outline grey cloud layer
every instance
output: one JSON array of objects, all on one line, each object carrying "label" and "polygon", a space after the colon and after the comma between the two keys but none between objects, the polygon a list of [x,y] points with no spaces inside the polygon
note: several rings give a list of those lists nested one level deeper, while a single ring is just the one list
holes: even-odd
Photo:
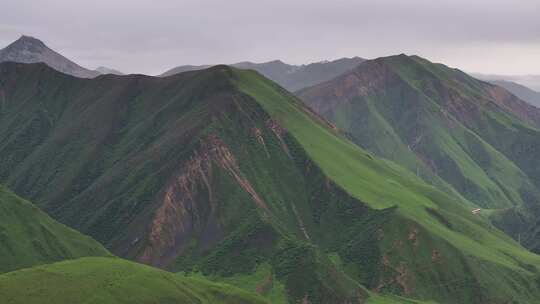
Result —
[{"label": "grey cloud layer", "polygon": [[0,0],[3,4],[0,13],[0,43],[6,44],[23,33],[41,38],[52,47],[84,65],[91,67],[105,65],[131,72],[158,73],[175,65],[229,62],[244,60],[264,61],[277,58],[295,63],[349,56],[374,57],[404,52],[417,54],[466,69],[489,73],[525,73],[540,74],[540,17],[540,0],[505,1],[497,0],[452,0],[386,0],[372,1],[356,0],[312,1],[257,0],[200,0],[178,1],[107,0],[87,1],[59,0]]}]

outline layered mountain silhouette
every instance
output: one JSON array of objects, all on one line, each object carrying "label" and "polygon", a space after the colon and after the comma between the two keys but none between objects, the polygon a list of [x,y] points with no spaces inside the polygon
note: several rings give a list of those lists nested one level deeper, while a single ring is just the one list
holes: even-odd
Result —
[{"label": "layered mountain silhouette", "polygon": [[504,75],[490,74],[472,73],[471,75],[479,79],[490,82],[496,81],[513,82],[529,88],[536,91],[540,91],[540,75]]},{"label": "layered mountain silhouette", "polygon": [[494,80],[489,82],[504,88],[522,100],[526,101],[531,104],[535,106],[540,108],[540,92],[535,91],[527,87],[514,82],[501,80]]},{"label": "layered mountain silhouette", "polygon": [[[353,68],[365,60],[359,57],[343,58],[337,60],[320,62],[303,65],[290,65],[278,60],[262,63],[243,62],[232,64],[231,66],[243,69],[252,69],[257,71],[266,77],[276,82],[285,88],[290,91],[295,91],[305,87],[314,85],[331,79]],[[197,66],[189,65],[185,65],[174,68],[160,75],[161,78],[183,72],[208,68],[211,65],[201,65]]]},{"label": "layered mountain silhouette", "polygon": [[78,77],[85,78],[92,78],[101,74],[101,72],[89,70],[82,67],[46,46],[43,42],[33,37],[27,36],[21,36],[20,38],[0,51],[0,62],[38,63],[39,62],[43,62],[57,71]]},{"label": "layered mountain silhouette", "polygon": [[99,72],[99,73],[104,75],[108,74],[119,75],[123,75],[125,74],[117,70],[101,66],[97,68],[96,67],[95,71]]},{"label": "layered mountain silhouette", "polygon": [[297,94],[318,113],[335,123],[337,127],[345,131],[356,144],[378,155],[392,160],[408,168],[426,181],[449,193],[457,193],[466,199],[472,206],[486,209],[485,214],[493,219],[495,223],[531,249],[538,251],[536,220],[540,204],[540,164],[536,155],[540,138],[540,110],[519,99],[502,88],[473,78],[458,70],[430,62],[419,57],[400,55],[365,62],[353,70],[328,82],[301,91]]},{"label": "layered mountain silhouette", "polygon": [[[413,162],[423,165],[415,147],[399,149],[401,131],[416,139],[426,122],[438,130],[456,130],[449,142],[447,167],[436,164],[431,174],[442,188],[431,187],[421,179],[433,168],[428,166],[418,176],[393,162],[381,159],[349,141],[349,136],[358,144],[359,133],[344,133],[340,120],[335,120],[339,128],[305,106],[299,99],[257,72],[222,66],[160,78],[137,75],[122,76],[108,75],[89,80],[67,76],[43,64],[0,63],[0,180],[24,198],[29,198],[57,220],[95,238],[119,256],[174,271],[191,272],[234,284],[281,303],[402,303],[408,300],[396,296],[447,303],[533,302],[540,297],[538,281],[540,257],[529,252],[491,224],[485,216],[471,213],[473,207],[507,208],[535,206],[523,193],[535,198],[534,163],[528,168],[511,158],[524,152],[539,119],[527,104],[489,84],[471,81],[464,74],[451,81],[452,86],[440,91],[452,97],[445,113],[435,95],[422,96],[415,87],[439,88],[436,78],[458,74],[415,58],[401,57],[364,63],[346,76],[346,84],[330,91],[343,98],[378,89],[381,83],[404,85],[404,89],[388,87],[387,97],[398,96],[408,104],[392,107],[390,113],[401,113],[416,124],[393,130],[383,114],[375,115],[365,132],[382,131],[380,145],[407,151]],[[442,172],[453,172],[456,154],[482,178],[483,186],[493,191],[460,191]],[[107,268],[103,278],[120,277],[114,270],[125,266],[109,266],[104,261],[92,266],[79,261],[72,269]],[[491,143],[478,138],[483,125],[487,134],[506,135],[512,142]],[[481,107],[468,106],[468,96],[454,91],[462,80]],[[481,161],[482,153],[464,155],[461,139],[488,155]],[[487,122],[473,130],[475,118],[464,114],[489,113]],[[70,274],[70,263],[50,267],[50,271]],[[19,275],[18,285],[38,273],[40,269]],[[493,164],[481,175],[476,168],[486,163]],[[363,86],[356,86],[357,80],[375,76]],[[175,282],[154,271],[150,276],[160,276],[174,287]],[[469,120],[451,119],[460,112]],[[9,287],[13,299],[18,299],[17,290]],[[426,140],[447,134],[426,134]],[[133,278],[144,277],[135,269]],[[357,71],[370,66],[368,74]],[[148,286],[138,279],[136,286]],[[405,82],[400,73],[410,76]],[[498,172],[508,169],[506,177]],[[338,105],[340,98],[329,104]],[[347,113],[357,113],[353,107]]]}]

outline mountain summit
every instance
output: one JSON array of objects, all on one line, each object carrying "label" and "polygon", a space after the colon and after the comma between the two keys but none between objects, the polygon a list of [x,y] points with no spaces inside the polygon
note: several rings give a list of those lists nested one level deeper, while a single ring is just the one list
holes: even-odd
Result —
[{"label": "mountain summit", "polygon": [[58,53],[48,47],[39,39],[29,36],[24,35],[0,51],[0,62],[4,62],[9,61],[21,63],[35,63],[42,62],[55,69],[63,73],[72,75],[81,78],[92,78],[101,74],[96,71],[92,71],[82,67]]}]

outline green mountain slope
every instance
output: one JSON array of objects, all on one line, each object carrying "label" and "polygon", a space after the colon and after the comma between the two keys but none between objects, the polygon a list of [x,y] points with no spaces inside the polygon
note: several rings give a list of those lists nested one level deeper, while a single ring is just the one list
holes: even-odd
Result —
[{"label": "green mountain slope", "polygon": [[520,234],[529,247],[535,248],[532,242],[536,235],[528,228],[533,226],[540,200],[538,165],[532,150],[537,144],[540,111],[515,97],[501,88],[479,81],[459,71],[415,57],[401,55],[379,59],[364,63],[354,70],[326,83],[299,92],[299,96],[319,113],[334,122],[336,126],[348,133],[354,142],[376,154],[392,160],[410,169],[423,179],[448,193],[457,193],[474,205],[483,208],[501,210],[493,213],[496,223],[517,239]]},{"label": "green mountain slope", "polygon": [[[488,286],[506,289],[505,284],[516,284],[509,281],[504,283],[499,279],[488,279],[488,273],[480,274],[477,267],[487,261],[511,267],[512,261],[507,257],[516,255],[529,261],[524,263],[536,264],[538,257],[518,247],[502,233],[494,229],[482,219],[471,214],[457,197],[450,197],[423,184],[415,177],[390,163],[375,159],[346,141],[341,139],[309,118],[313,113],[292,110],[301,102],[277,102],[284,99],[277,96],[280,92],[276,86],[262,80],[255,82],[256,76],[242,78],[244,89],[257,99],[262,105],[292,133],[326,174],[355,197],[377,209],[397,206],[397,217],[388,219],[381,232],[385,236],[388,229],[393,241],[382,245],[388,252],[383,255],[383,266],[392,254],[399,260],[408,254],[412,255],[406,259],[416,260],[416,267],[423,269],[428,268],[430,273],[436,267],[439,252],[446,252],[446,257],[452,256],[457,257],[464,253],[471,256],[474,262],[463,265],[461,258],[447,260],[445,269],[451,265],[451,269],[456,270],[456,285],[441,283],[434,283],[436,276],[415,286],[420,289],[426,288],[424,296],[430,298],[434,286],[449,290],[459,289],[461,293],[469,293],[460,301],[484,301],[483,296],[478,295],[479,287],[488,282]],[[412,281],[426,279],[420,270]],[[428,242],[428,246],[422,250],[417,249],[418,243]],[[455,292],[448,297],[456,302],[460,296]],[[417,243],[417,235],[423,235],[428,238]],[[399,287],[407,295],[407,283]],[[481,279],[469,277],[463,273],[478,275]],[[422,258],[416,255],[423,251],[428,254]],[[401,271],[411,274],[406,265]],[[395,240],[409,240],[408,245]],[[367,227],[378,227],[373,222]],[[355,231],[354,236],[365,234]],[[402,264],[412,266],[410,261]],[[373,230],[367,235],[376,234]],[[508,278],[514,275],[504,274]],[[448,276],[448,272],[441,275]]]},{"label": "green mountain slope", "polygon": [[0,295],[4,304],[70,304],[74,303],[117,304],[125,303],[134,304],[152,303],[157,304],[175,303],[242,304],[267,303],[264,299],[228,285],[212,283],[205,280],[182,277],[143,265],[114,258],[84,258],[68,261],[21,270],[0,275]]},{"label": "green mountain slope", "polygon": [[119,255],[171,270],[204,275],[218,281],[225,281],[259,293],[276,302],[337,303],[391,301],[396,296],[447,303],[532,302],[540,296],[540,288],[536,283],[540,258],[525,250],[482,217],[472,215],[465,199],[456,194],[440,192],[400,166],[373,156],[350,142],[327,122],[303,106],[302,101],[254,71],[243,71],[223,66],[161,78],[138,76],[102,76],[92,80],[79,79],[60,74],[42,65],[0,64],[0,110],[0,178],[19,193],[32,199],[59,220],[93,236]]},{"label": "green mountain slope", "polygon": [[0,273],[11,271],[18,269],[62,260],[88,256],[108,256],[109,254],[101,245],[89,237],[83,235],[55,221],[30,203],[18,197],[0,184]]}]

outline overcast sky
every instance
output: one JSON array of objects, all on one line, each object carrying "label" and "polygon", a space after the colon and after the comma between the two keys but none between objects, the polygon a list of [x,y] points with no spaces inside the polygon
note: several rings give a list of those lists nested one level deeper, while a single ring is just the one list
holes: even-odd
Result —
[{"label": "overcast sky", "polygon": [[503,74],[540,74],[540,0],[312,0],[84,0],[0,0],[0,47],[5,46],[23,34],[38,37],[52,48],[80,64],[92,68],[102,65],[118,69],[124,72],[155,74],[181,64],[228,63],[246,60],[261,62],[276,59],[297,64],[336,58],[357,56],[371,58],[401,53],[415,54],[468,71]]}]

